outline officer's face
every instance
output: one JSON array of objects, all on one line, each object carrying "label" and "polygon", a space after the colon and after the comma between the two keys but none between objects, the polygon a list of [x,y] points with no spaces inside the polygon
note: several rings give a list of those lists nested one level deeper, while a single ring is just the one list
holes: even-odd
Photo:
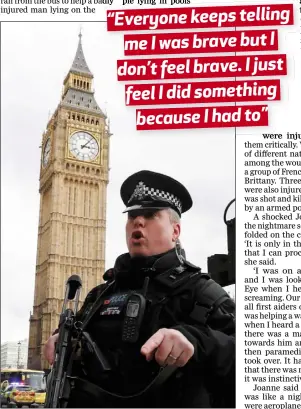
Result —
[{"label": "officer's face", "polygon": [[128,249],[131,256],[149,256],[162,253],[172,249],[175,245],[176,240],[180,234],[180,224],[171,221],[170,216],[167,210],[161,210],[157,211],[151,210],[135,210],[137,211],[128,212],[128,218],[126,226],[126,237]]}]

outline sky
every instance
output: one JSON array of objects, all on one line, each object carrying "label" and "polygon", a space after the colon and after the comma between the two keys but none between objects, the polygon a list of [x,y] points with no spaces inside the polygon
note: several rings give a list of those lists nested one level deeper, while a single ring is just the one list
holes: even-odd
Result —
[{"label": "sky", "polygon": [[[119,195],[120,186],[127,176],[139,170],[146,169],[167,174],[183,183],[191,194],[194,204],[191,210],[183,215],[181,240],[189,260],[207,272],[207,257],[219,253],[227,253],[227,236],[223,216],[225,208],[235,195],[235,144],[234,129],[228,128],[205,130],[163,131],[135,131],[135,108],[124,106],[124,84],[117,81],[116,58],[123,58],[123,41],[121,33],[106,33],[106,24],[98,23],[6,23],[2,24],[2,113],[1,182],[2,186],[1,231],[2,244],[1,313],[1,341],[15,341],[27,337],[29,332],[29,318],[33,303],[39,208],[39,179],[42,135],[50,116],[55,110],[60,100],[63,81],[71,66],[77,49],[79,30],[82,26],[82,44],[87,63],[94,76],[95,98],[101,108],[109,116],[112,135],[110,141],[110,168],[107,205],[106,268],[111,267],[119,254],[127,251],[125,241],[125,227],[126,215],[122,214],[124,206]],[[229,211],[229,218],[234,217],[233,205]]]}]

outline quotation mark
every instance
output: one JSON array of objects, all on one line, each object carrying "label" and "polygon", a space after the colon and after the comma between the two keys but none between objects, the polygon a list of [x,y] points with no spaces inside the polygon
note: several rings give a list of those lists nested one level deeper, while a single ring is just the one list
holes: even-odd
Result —
[{"label": "quotation mark", "polygon": [[108,12],[107,17],[109,18],[113,18],[115,15],[115,11],[110,11],[112,12]]}]

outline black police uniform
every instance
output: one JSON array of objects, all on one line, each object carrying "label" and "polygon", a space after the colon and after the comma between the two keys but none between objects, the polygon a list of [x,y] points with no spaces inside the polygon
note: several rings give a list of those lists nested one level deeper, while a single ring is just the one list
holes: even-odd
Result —
[{"label": "black police uniform", "polygon": [[[114,269],[109,271],[108,275],[113,273],[115,281],[113,285],[112,294],[104,295],[102,304],[86,329],[108,360],[113,370],[108,376],[103,373],[94,356],[83,349],[81,357],[81,371],[78,375],[112,393],[120,395],[134,395],[146,388],[158,372],[159,367],[155,361],[148,362],[140,352],[141,347],[159,328],[172,328],[178,330],[194,345],[195,351],[190,361],[182,368],[177,369],[165,382],[150,393],[136,399],[118,399],[105,394],[98,396],[88,389],[84,393],[80,393],[80,384],[77,385],[77,392],[72,394],[68,407],[234,407],[234,395],[235,329],[233,315],[233,303],[229,297],[210,315],[207,322],[198,322],[189,316],[196,302],[198,283],[206,277],[188,277],[196,273],[196,268],[190,264],[183,263],[188,269],[181,274],[186,275],[186,282],[179,286],[183,291],[178,288],[175,297],[160,280],[167,271],[173,271],[181,265],[175,249],[162,255],[144,258],[131,259],[127,253],[117,259]],[[145,276],[151,277],[146,296],[148,303],[138,341],[132,344],[122,341],[122,325],[124,320],[125,300],[130,290],[141,290]],[[78,317],[81,322],[105,287],[104,283],[92,290],[88,295]]]},{"label": "black police uniform", "polygon": [[[85,329],[105,357],[110,367],[110,371],[104,372],[90,347],[83,341],[74,362],[73,373],[83,380],[76,382],[67,407],[234,407],[235,369],[235,343],[234,304],[225,291],[210,279],[210,286],[208,276],[200,273],[200,269],[185,260],[175,248],[165,253],[149,257],[132,257],[127,253],[117,257],[114,268],[107,271],[104,277],[107,282],[91,290],[77,316],[78,322],[85,322],[97,300],[99,307],[94,313]],[[129,177],[121,188],[121,196],[127,207],[126,211],[139,211],[143,209],[157,209],[172,208],[180,215],[191,207],[192,201],[188,192],[180,183],[164,175],[147,171],[142,171]],[[160,378],[160,368],[154,359],[148,363],[140,351],[142,345],[160,328],[172,328],[181,332],[194,346],[194,355],[183,368],[178,368],[168,376]],[[136,342],[128,342],[125,338],[124,322],[126,309],[132,292],[142,293],[143,287],[146,300],[146,306],[142,323],[139,329],[139,336]],[[157,383],[147,389],[154,379],[161,379]]]}]

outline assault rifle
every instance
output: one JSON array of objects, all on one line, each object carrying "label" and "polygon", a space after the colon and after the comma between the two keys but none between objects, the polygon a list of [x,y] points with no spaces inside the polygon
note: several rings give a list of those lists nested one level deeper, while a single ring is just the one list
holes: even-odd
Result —
[{"label": "assault rifle", "polygon": [[235,218],[228,220],[226,218],[227,212],[231,204],[235,202],[234,198],[227,206],[224,213],[224,221],[227,227],[227,238],[228,254],[216,254],[211,256],[207,258],[207,266],[209,275],[219,284],[223,287],[228,285],[235,284]]},{"label": "assault rifle", "polygon": [[[68,365],[72,351],[71,338],[78,306],[80,290],[82,285],[81,278],[77,275],[73,275],[67,280],[66,287],[66,291],[59,323],[59,334],[58,341],[55,346],[55,359],[51,373],[48,376],[47,383],[45,408],[51,408],[66,407],[63,403],[67,404],[67,400],[69,395],[69,391],[65,391],[69,384],[66,381],[68,373]],[[71,308],[66,308],[68,301],[74,300],[74,312]]]}]

